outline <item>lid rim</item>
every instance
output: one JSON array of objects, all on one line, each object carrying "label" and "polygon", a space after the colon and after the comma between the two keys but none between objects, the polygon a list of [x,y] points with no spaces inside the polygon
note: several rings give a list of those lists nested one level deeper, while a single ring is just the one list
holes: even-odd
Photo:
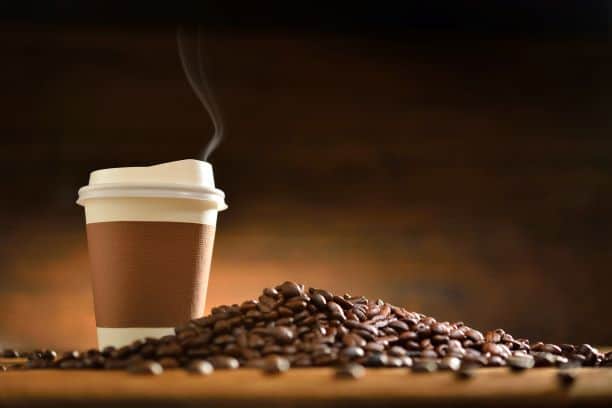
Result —
[{"label": "lid rim", "polygon": [[225,201],[225,193],[220,189],[202,186],[193,186],[173,184],[148,184],[144,183],[132,184],[120,183],[122,184],[110,183],[91,185],[81,187],[78,191],[78,197],[77,204],[84,205],[85,200],[100,198],[115,198],[119,197],[134,198],[171,198],[188,199],[213,202],[217,204],[217,208],[220,212],[228,207]]}]

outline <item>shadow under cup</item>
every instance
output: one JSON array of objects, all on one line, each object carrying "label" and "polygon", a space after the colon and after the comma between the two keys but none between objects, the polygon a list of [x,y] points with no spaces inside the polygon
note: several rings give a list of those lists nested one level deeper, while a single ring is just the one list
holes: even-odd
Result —
[{"label": "shadow under cup", "polygon": [[145,337],[158,337],[174,333],[174,327],[181,325],[189,320],[203,315],[212,256],[218,207],[207,201],[179,198],[115,197],[88,200],[85,204],[88,246],[90,256],[96,320],[99,347],[120,346]]}]

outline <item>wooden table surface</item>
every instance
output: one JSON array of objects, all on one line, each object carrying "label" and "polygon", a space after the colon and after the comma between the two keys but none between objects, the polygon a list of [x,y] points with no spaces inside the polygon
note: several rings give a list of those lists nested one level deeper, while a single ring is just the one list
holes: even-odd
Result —
[{"label": "wooden table surface", "polygon": [[172,370],[156,377],[135,375],[117,371],[85,371],[53,370],[9,371],[0,373],[0,407],[27,406],[219,406],[244,406],[245,402],[257,406],[350,406],[467,405],[524,406],[528,405],[567,406],[612,406],[612,368],[576,368],[577,380],[571,388],[563,389],[558,382],[556,369],[535,369],[520,373],[513,373],[503,368],[481,369],[471,379],[460,381],[450,372],[440,372],[429,374],[414,374],[405,369],[368,369],[365,377],[359,380],[344,380],[336,379],[332,368],[293,369],[279,376],[268,376],[257,370],[245,369],[230,371],[218,371],[207,377],[191,375],[181,370]]}]

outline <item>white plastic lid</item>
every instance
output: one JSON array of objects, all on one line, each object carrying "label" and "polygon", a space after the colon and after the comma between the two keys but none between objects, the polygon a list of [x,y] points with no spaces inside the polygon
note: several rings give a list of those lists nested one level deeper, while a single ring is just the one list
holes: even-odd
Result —
[{"label": "white plastic lid", "polygon": [[79,189],[79,195],[78,204],[83,205],[85,200],[96,198],[127,197],[185,198],[215,202],[218,211],[226,209],[225,194],[221,190],[216,188],[211,163],[193,159],[187,159],[150,166],[136,167],[112,168],[93,171],[90,175],[89,184]]}]

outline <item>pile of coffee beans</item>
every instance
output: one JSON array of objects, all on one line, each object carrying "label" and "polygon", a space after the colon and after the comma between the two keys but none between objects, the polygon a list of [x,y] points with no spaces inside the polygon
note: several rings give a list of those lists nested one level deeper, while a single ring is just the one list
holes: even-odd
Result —
[{"label": "pile of coffee beans", "polygon": [[[469,378],[474,368],[507,366],[516,371],[537,367],[612,366],[612,353],[603,354],[590,345],[531,343],[528,339],[516,338],[500,328],[483,333],[460,322],[446,322],[378,300],[369,300],[363,296],[337,295],[322,289],[308,288],[293,282],[286,282],[274,288],[266,288],[258,299],[232,305],[215,307],[210,315],[193,320],[175,329],[175,335],[139,340],[120,348],[108,347],[102,350],[73,351],[58,357],[53,350],[38,350],[25,356],[29,361],[12,368],[109,369],[124,369],[134,373],[159,374],[166,369],[183,368],[193,374],[208,375],[216,369],[258,368],[269,374],[280,374],[292,367],[337,366],[339,378],[358,378],[364,375],[363,367],[408,367],[419,373],[447,370],[456,371],[459,378]],[[4,357],[20,357],[19,353],[13,350],[4,350]],[[563,375],[564,381],[568,384],[567,375]]]}]

